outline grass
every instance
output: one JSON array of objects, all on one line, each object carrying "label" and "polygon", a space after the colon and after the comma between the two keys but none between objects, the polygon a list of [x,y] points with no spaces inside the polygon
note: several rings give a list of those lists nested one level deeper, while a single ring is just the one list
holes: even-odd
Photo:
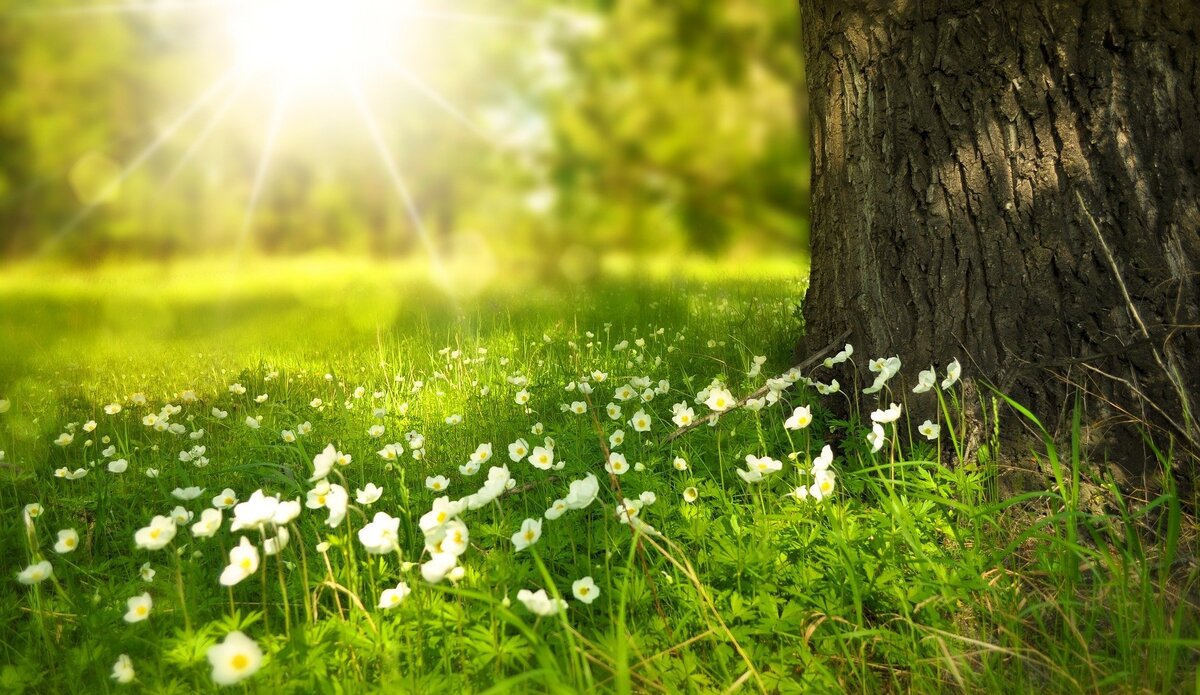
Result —
[{"label": "grass", "polygon": [[[243,682],[252,691],[648,691],[1187,692],[1200,688],[1195,523],[1170,481],[1155,499],[1131,500],[1082,459],[1077,423],[1071,446],[1002,453],[996,437],[963,461],[958,389],[893,396],[905,409],[878,453],[866,441],[867,413],[834,414],[844,395],[822,396],[800,383],[762,411],[738,410],[670,441],[672,404],[692,402],[715,378],[739,396],[788,369],[797,332],[795,268],[783,262],[736,273],[699,265],[602,279],[585,286],[547,287],[518,274],[451,300],[414,268],[324,259],[248,266],[238,279],[224,279],[207,263],[55,274],[33,267],[9,268],[0,279],[0,396],[12,404],[0,417],[3,574],[0,584],[0,690],[5,692],[202,691],[214,688],[206,652],[233,630],[242,630],[266,653],[262,668]],[[239,536],[227,521],[213,538],[194,538],[188,527],[222,488],[306,499],[314,456],[330,442],[354,459],[332,475],[349,490],[352,510],[337,529],[326,525],[327,511],[306,509],[290,524],[291,542],[244,581],[227,589],[217,581]],[[517,487],[494,502],[461,515],[471,534],[458,581],[425,582],[419,573],[425,541],[416,522],[434,503],[425,477],[444,474],[455,499],[479,489],[491,465],[508,465]],[[542,523],[542,537],[527,550],[515,551],[511,536],[589,472],[602,483],[594,504]],[[1004,456],[1040,457],[1054,474],[1046,489],[1005,498],[995,480]],[[643,375],[670,388],[642,406],[624,402],[623,421],[643,406],[654,422],[644,434],[604,413],[617,387]],[[136,549],[133,532],[179,505],[196,516],[163,551]],[[822,502],[790,496],[825,443],[833,446],[836,490]],[[399,518],[399,553],[368,555],[356,533],[380,510]],[[534,447],[549,435],[563,470],[542,471],[507,457],[507,444],[523,437]],[[413,430],[425,436],[424,459],[389,462],[374,453]],[[144,426],[141,419],[169,402],[183,408],[170,419],[204,435],[197,440]],[[847,385],[871,380],[864,355],[810,376]],[[614,514],[622,498],[655,495],[638,516],[662,535],[638,533]],[[567,599],[567,611],[539,618],[517,599],[524,588]],[[602,468],[616,428],[627,434],[617,450],[645,468],[612,478]],[[751,484],[735,474],[748,453],[780,460],[783,469]],[[155,603],[147,621],[125,623],[126,600],[147,591]],[[43,556],[54,566],[53,578],[28,587],[16,574]],[[495,457],[469,478],[458,470],[484,441],[494,444]],[[377,609],[380,593],[403,580],[412,590],[397,608]],[[941,411],[941,440],[927,441],[911,420]],[[591,575],[601,593],[589,606],[572,596],[573,581]],[[792,432],[782,424],[798,405],[812,405],[813,424]],[[133,686],[118,685],[109,674],[122,653],[137,672]],[[60,528],[79,531],[79,549],[63,555],[51,550]],[[566,386],[595,370],[608,373],[587,398]],[[354,490],[372,482],[385,491],[370,507],[354,503]],[[530,411],[514,402],[514,374],[529,379]],[[207,467],[179,461],[179,452],[204,445]],[[192,502],[175,499],[171,490],[194,485],[206,491]],[[279,434],[307,420],[313,431],[288,443]],[[54,477],[61,467],[90,471],[77,481]],[[559,408],[579,399],[592,404],[583,416]],[[45,512],[27,524],[21,510],[35,501]],[[121,475],[105,469],[115,457],[130,461]],[[755,355],[767,357],[760,375],[750,376]],[[63,431],[75,434],[68,447],[52,443]],[[157,574],[147,583],[140,570],[147,561]],[[1020,409],[997,393],[994,404]]]}]

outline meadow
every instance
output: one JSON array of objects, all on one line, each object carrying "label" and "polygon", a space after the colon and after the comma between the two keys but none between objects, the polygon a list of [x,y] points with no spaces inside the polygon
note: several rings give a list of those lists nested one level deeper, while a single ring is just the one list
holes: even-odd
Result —
[{"label": "meadow", "polygon": [[[1199,689],[1200,620],[1194,520],[1171,484],[1147,499],[1132,499],[1083,459],[1078,425],[1066,445],[1005,452],[993,420],[983,441],[966,448],[959,354],[937,365],[907,365],[903,355],[863,355],[839,344],[807,368],[795,370],[804,270],[799,260],[726,267],[693,263],[603,273],[586,284],[556,286],[514,270],[481,284],[473,267],[455,269],[449,294],[414,266],[320,259],[251,264],[230,280],[202,261],[78,271],[41,265],[11,266],[0,277],[0,565],[0,692],[194,692],[234,685],[249,692],[1028,692],[1179,692]],[[1049,473],[1044,489],[1011,494],[999,484],[1001,469],[1015,458],[1034,461]],[[921,393],[892,393],[886,381],[899,370],[928,373]],[[974,395],[987,414],[1020,407],[997,392]],[[850,393],[875,388],[876,409],[859,410]]]}]

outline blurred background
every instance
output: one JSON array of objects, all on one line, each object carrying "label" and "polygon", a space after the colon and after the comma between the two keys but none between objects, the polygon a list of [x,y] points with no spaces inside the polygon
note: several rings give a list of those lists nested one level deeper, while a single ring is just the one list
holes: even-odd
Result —
[{"label": "blurred background", "polygon": [[333,254],[394,259],[435,256],[584,280],[606,263],[649,256],[699,255],[728,260],[805,256],[808,164],[797,3],[792,0],[469,0],[425,1],[0,0],[0,255],[5,259],[50,258],[84,266],[118,262]]}]

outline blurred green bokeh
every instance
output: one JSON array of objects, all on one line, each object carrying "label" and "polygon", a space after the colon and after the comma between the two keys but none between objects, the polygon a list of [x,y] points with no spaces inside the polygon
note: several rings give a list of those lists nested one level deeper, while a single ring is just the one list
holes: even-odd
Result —
[{"label": "blurred green bokeh", "polygon": [[[803,254],[807,246],[807,143],[803,140],[805,104],[796,3],[789,0],[590,0],[463,0],[423,4],[447,16],[422,16],[390,29],[389,60],[393,59],[457,109],[472,128],[391,69],[361,74],[362,92],[378,120],[380,136],[411,192],[434,248],[449,257],[480,254],[501,267],[547,268],[568,276],[591,273],[595,254],[719,254],[724,258]],[[247,219],[279,87],[256,76],[198,98],[235,63],[227,19],[235,3],[207,0],[135,0],[130,11],[113,11],[112,0],[0,0],[0,254],[7,258],[49,255],[87,265],[104,260],[214,257],[233,253],[289,255],[323,251],[388,258],[427,253],[349,91],[290,91],[254,215]]]}]

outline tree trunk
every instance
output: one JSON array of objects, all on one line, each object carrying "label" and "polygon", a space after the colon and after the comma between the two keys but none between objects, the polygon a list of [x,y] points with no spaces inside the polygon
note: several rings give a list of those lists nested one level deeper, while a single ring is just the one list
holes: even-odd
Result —
[{"label": "tree trunk", "polygon": [[[1145,421],[1157,433],[1195,446],[1200,440],[1195,417],[1200,403],[1200,21],[1197,0],[801,0],[807,80],[811,103],[813,276],[804,307],[810,348],[817,348],[849,327],[857,356],[900,356],[906,365],[893,389],[910,387],[918,370],[960,358],[965,373],[989,381],[1031,408],[1052,426],[1075,386],[1094,397],[1089,416],[1110,423]],[[1115,440],[1141,442],[1127,431]],[[1143,461],[1119,461],[1135,471]]]}]

